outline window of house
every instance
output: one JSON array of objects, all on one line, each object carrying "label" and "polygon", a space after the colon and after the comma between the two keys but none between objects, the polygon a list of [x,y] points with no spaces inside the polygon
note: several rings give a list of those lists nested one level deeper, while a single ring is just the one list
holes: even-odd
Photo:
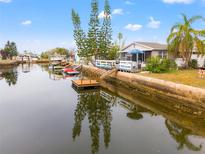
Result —
[{"label": "window of house", "polygon": [[167,58],[168,57],[168,53],[165,51],[159,51],[159,56],[158,54],[159,58]]},{"label": "window of house", "polygon": [[160,57],[158,58],[163,58],[163,53],[164,52],[160,51],[158,56]]}]

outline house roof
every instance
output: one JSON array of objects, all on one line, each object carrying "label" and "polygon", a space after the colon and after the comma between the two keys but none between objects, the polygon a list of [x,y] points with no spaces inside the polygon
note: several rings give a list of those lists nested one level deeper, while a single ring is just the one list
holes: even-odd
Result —
[{"label": "house roof", "polygon": [[134,42],[125,47],[122,51],[125,50],[131,46],[135,44],[142,46],[148,49],[149,50],[167,50],[167,45],[166,44],[162,44],[154,42]]},{"label": "house roof", "polygon": [[153,42],[135,42],[135,43],[143,45],[154,49],[158,49],[162,50],[167,49],[167,45],[166,44],[162,44]]}]

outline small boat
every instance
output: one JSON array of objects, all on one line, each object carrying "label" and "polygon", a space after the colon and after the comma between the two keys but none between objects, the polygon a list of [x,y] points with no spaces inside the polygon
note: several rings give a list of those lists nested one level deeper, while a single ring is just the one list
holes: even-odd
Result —
[{"label": "small boat", "polygon": [[63,73],[70,75],[78,75],[80,73],[78,71],[72,68],[65,68],[61,71],[63,71]]}]

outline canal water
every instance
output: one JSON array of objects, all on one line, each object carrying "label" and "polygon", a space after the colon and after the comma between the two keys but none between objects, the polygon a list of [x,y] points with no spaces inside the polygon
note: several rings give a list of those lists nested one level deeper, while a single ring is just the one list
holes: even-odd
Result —
[{"label": "canal water", "polygon": [[[25,65],[27,64],[11,69],[0,69],[0,154],[97,154],[175,154],[205,154],[205,125],[204,112],[199,109],[194,109],[193,115],[189,112],[193,110],[179,104],[169,108],[168,105],[160,100],[154,100],[144,99],[127,95],[122,92],[116,92],[103,89],[84,91],[77,91],[72,88],[71,81],[74,77],[64,77],[57,73],[53,73],[49,72],[46,66],[34,65]],[[176,106],[177,110],[172,109]]]}]

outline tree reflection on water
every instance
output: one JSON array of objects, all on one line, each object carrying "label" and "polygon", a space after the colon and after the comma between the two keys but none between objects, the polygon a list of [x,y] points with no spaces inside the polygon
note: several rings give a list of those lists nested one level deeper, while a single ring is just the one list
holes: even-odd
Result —
[{"label": "tree reflection on water", "polygon": [[[78,94],[78,103],[74,114],[75,120],[73,130],[73,140],[80,136],[81,133],[82,123],[85,119],[85,117],[88,117],[89,128],[91,137],[91,148],[93,154],[98,153],[99,149],[100,132],[103,128],[104,140],[104,145],[108,149],[111,138],[111,133],[112,111],[112,107],[117,104],[128,111],[127,117],[133,120],[141,120],[145,117],[143,115],[148,113],[151,116],[158,116],[155,112],[135,104],[129,102],[124,99],[118,97],[108,93],[102,90],[96,90],[98,91],[82,92]],[[169,120],[165,120],[165,124],[171,136],[176,142],[178,145],[177,149],[182,151],[185,146],[192,151],[199,151],[202,149],[202,145],[195,145],[190,141],[189,136],[193,135],[192,131],[182,127],[175,123]]]},{"label": "tree reflection on water", "polygon": [[1,74],[2,80],[4,78],[7,83],[9,86],[16,85],[18,77],[18,73],[14,68],[13,70],[9,70],[1,72]]},{"label": "tree reflection on water", "polygon": [[177,124],[169,120],[167,120],[166,119],[165,124],[170,134],[174,140],[178,143],[178,147],[177,148],[178,150],[182,150],[185,146],[190,150],[195,151],[200,151],[202,149],[202,145],[201,144],[199,145],[195,145],[189,140],[189,136],[193,135],[193,133],[189,130],[180,126]]},{"label": "tree reflection on water", "polygon": [[102,97],[101,96],[100,91],[92,91],[94,92],[84,93],[80,93],[78,96],[78,103],[75,112],[75,121],[73,129],[73,139],[75,140],[78,135],[79,137],[81,132],[82,122],[86,116],[88,117],[90,133],[91,137],[92,145],[91,144],[92,152],[93,154],[98,152],[99,148],[99,141],[100,129],[103,128],[104,140],[105,147],[108,148],[110,142],[111,132],[112,111],[112,106],[115,104],[106,99]]}]

